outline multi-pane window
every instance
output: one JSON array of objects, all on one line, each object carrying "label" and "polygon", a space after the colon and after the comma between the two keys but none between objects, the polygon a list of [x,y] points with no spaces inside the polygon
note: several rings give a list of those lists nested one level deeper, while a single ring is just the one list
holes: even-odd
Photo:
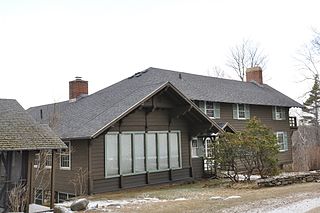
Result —
[{"label": "multi-pane window", "polygon": [[60,153],[60,168],[63,169],[70,169],[71,167],[71,143],[70,141],[66,141],[65,143],[68,148],[66,149],[62,149]]},{"label": "multi-pane window", "polygon": [[288,149],[288,141],[287,132],[276,132],[276,135],[279,147],[279,151],[287,151]]},{"label": "multi-pane window", "polygon": [[286,118],[286,108],[284,107],[274,106],[272,109],[272,115],[274,120],[285,120]]},{"label": "multi-pane window", "polygon": [[75,195],[73,194],[61,192],[55,192],[55,196],[56,202],[60,203],[63,202],[70,200],[70,199],[75,197]]},{"label": "multi-pane window", "polygon": [[43,167],[47,168],[51,168],[52,164],[52,151],[50,150],[41,150],[40,152],[35,154],[34,167],[37,168],[40,164],[40,168],[44,168]]},{"label": "multi-pane window", "polygon": [[43,203],[43,190],[41,189],[36,189],[34,195],[34,202],[35,204],[42,205]]},{"label": "multi-pane window", "polygon": [[218,103],[213,102],[209,101],[200,101],[196,100],[195,103],[200,109],[202,111],[210,117],[213,118],[220,118],[220,104]]},{"label": "multi-pane window", "polygon": [[249,105],[245,104],[233,104],[233,118],[236,119],[250,119],[250,110]]},{"label": "multi-pane window", "polygon": [[149,171],[165,170],[171,168],[181,168],[180,149],[180,131],[173,131],[171,132],[163,132],[137,133],[133,132],[109,133],[105,135],[105,176],[107,177],[126,174],[139,173]]},{"label": "multi-pane window", "polygon": [[202,139],[194,138],[191,140],[192,156],[193,157],[203,157],[204,145]]}]

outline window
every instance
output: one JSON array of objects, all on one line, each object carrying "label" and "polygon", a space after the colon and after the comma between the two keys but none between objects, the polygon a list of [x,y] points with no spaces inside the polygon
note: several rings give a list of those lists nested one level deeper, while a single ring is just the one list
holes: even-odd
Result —
[{"label": "window", "polygon": [[147,156],[147,168],[149,171],[156,170],[157,170],[157,160],[156,143],[156,134],[154,133],[148,133],[146,134],[146,138]]},{"label": "window", "polygon": [[167,169],[168,167],[168,134],[166,133],[159,133],[158,136],[158,143],[159,161],[159,169]]},{"label": "window", "polygon": [[233,104],[233,118],[236,119],[250,119],[250,110],[249,105],[245,104]]},{"label": "window", "polygon": [[41,189],[37,189],[35,190],[34,199],[34,203],[40,205],[44,204],[43,203],[43,190]]},{"label": "window", "polygon": [[120,134],[120,145],[121,149],[120,153],[121,167],[121,174],[127,174],[132,173],[132,147],[131,138],[131,134]]},{"label": "window", "polygon": [[66,149],[61,150],[60,153],[60,168],[63,169],[70,169],[71,167],[71,143],[70,141],[66,141],[65,143],[68,148]]},{"label": "window", "polygon": [[75,196],[74,194],[59,192],[55,192],[55,196],[56,202],[60,203],[63,202],[70,200],[70,199],[75,197]]},{"label": "window", "polygon": [[287,132],[276,132],[276,135],[279,146],[280,146],[279,149],[280,152],[287,151],[288,149],[288,141]]},{"label": "window", "polygon": [[169,133],[169,141],[170,159],[170,167],[173,168],[178,168],[180,167],[180,163],[179,152],[180,154],[179,147],[179,135],[176,133]]},{"label": "window", "polygon": [[118,175],[119,174],[118,155],[118,134],[106,134],[105,139],[105,154],[106,176]]},{"label": "window", "polygon": [[275,106],[272,108],[272,112],[273,120],[286,120],[286,109],[285,107],[281,107]]},{"label": "window", "polygon": [[202,111],[206,114],[211,118],[220,118],[220,104],[218,103],[213,102],[209,101],[200,101],[196,100],[195,103],[200,109]]},{"label": "window", "polygon": [[135,166],[134,171],[135,173],[144,172],[145,170],[145,149],[144,138],[144,134],[134,134],[134,138],[133,142],[134,146],[134,156],[135,156],[134,160],[134,164]]},{"label": "window", "polygon": [[140,173],[148,171],[152,171],[165,170],[171,168],[179,168],[181,167],[180,131],[175,131],[167,132],[163,131],[161,132],[156,132],[142,133],[137,132],[107,133],[105,136],[105,177],[112,177],[112,176],[129,174]]},{"label": "window", "polygon": [[45,167],[46,168],[51,168],[52,164],[52,154],[51,150],[41,150],[40,152],[35,154],[34,165],[35,168],[38,168],[39,164],[41,168]]},{"label": "window", "polygon": [[202,139],[194,138],[193,138],[191,142],[192,152],[192,157],[203,157],[204,146],[203,145]]}]

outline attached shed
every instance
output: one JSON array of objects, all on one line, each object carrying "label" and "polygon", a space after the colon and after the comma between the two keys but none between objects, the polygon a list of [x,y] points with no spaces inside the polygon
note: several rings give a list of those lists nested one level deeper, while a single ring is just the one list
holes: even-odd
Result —
[{"label": "attached shed", "polygon": [[25,192],[21,196],[20,201],[25,200],[25,203],[22,203],[20,207],[22,211],[27,206],[30,201],[29,196],[31,192],[32,178],[32,169],[33,165],[32,161],[36,152],[40,150],[54,150],[67,148],[66,146],[59,138],[49,127],[48,125],[39,124],[29,115],[26,112],[20,104],[16,100],[8,99],[0,99],[0,212],[6,212],[10,206],[9,205],[9,194],[11,190],[17,186],[24,187]]}]

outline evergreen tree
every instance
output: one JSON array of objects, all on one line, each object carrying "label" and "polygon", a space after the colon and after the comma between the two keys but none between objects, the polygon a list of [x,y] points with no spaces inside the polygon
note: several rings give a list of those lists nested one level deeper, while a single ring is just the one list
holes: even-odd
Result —
[{"label": "evergreen tree", "polygon": [[308,98],[304,103],[305,108],[302,110],[308,114],[303,116],[304,120],[308,123],[315,126],[315,127],[319,127],[319,117],[320,97],[320,92],[319,77],[317,73],[314,77],[314,83],[312,88],[308,93],[309,97]]}]

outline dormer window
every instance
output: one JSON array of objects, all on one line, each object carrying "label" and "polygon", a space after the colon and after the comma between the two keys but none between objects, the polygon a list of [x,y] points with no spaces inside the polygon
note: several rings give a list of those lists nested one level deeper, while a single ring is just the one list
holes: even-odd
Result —
[{"label": "dormer window", "polygon": [[250,110],[249,105],[245,104],[233,104],[233,119],[237,119],[241,120],[250,119]]},{"label": "dormer window", "polygon": [[286,108],[284,107],[275,106],[272,108],[272,112],[273,120],[286,120]]},{"label": "dormer window", "polygon": [[206,114],[211,118],[220,118],[220,104],[218,103],[213,102],[209,101],[200,101],[196,100],[195,103],[200,109],[202,111]]}]

